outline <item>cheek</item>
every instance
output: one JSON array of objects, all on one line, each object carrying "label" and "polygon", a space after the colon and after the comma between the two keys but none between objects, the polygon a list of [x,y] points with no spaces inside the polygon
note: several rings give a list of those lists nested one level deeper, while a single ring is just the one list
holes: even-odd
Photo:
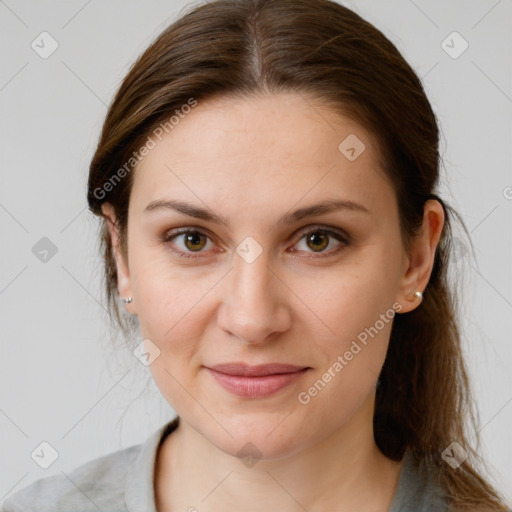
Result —
[{"label": "cheek", "polygon": [[396,311],[393,307],[398,274],[381,255],[381,251],[376,245],[373,251],[368,250],[365,258],[359,258],[357,263],[347,264],[334,271],[320,273],[312,280],[297,279],[293,289],[310,309],[300,321],[306,324],[302,332],[308,332],[314,341],[319,364],[311,383],[311,394],[306,388],[305,402],[314,397],[317,403],[333,400],[349,409],[370,392],[375,384],[385,359],[393,321]]},{"label": "cheek", "polygon": [[330,338],[335,346],[357,337],[360,332],[371,326],[392,307],[395,298],[397,274],[389,265],[389,261],[385,264],[379,264],[383,260],[375,250],[373,255],[369,250],[369,255],[334,269],[323,270],[308,278],[295,276],[291,282],[291,288],[307,309],[301,320],[310,324],[317,323],[317,333],[322,333],[322,337]]},{"label": "cheek", "polygon": [[373,285],[368,283],[366,279],[346,276],[324,283],[325,296],[317,292],[309,304],[316,306],[315,312],[325,325],[319,330],[317,321],[311,314],[308,328],[304,329],[314,339],[316,364],[315,371],[299,391],[298,400],[303,414],[316,424],[319,430],[334,429],[348,421],[374,393],[376,383],[386,356],[389,338],[395,313],[386,288],[377,282]]},{"label": "cheek", "polygon": [[133,292],[137,300],[137,312],[142,336],[153,337],[163,343],[172,342],[176,335],[186,328],[191,336],[194,327],[205,316],[201,314],[202,302],[216,281],[214,274],[205,272],[192,267],[188,268],[172,263],[168,254],[159,248],[150,249],[134,250],[130,268]]},{"label": "cheek", "polygon": [[[343,381],[343,387],[349,387],[367,377],[371,380],[378,375],[385,358],[393,320],[396,312],[393,308],[388,289],[377,284],[369,284],[366,278],[349,277],[345,276],[338,279],[326,279],[325,284],[320,280],[316,282],[323,291],[309,296],[307,303],[315,314],[308,312],[302,318],[303,332],[308,332],[313,339],[317,354],[323,354],[316,362],[322,362],[318,369],[321,374],[330,370],[332,376],[333,372],[343,377],[337,379],[339,384]],[[328,374],[325,381],[329,381]]]}]

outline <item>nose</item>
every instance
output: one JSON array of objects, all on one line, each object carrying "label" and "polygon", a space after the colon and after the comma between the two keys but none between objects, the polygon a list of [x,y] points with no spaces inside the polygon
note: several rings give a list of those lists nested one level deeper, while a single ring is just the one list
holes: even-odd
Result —
[{"label": "nose", "polygon": [[223,298],[219,308],[217,324],[225,331],[239,338],[247,344],[254,344],[263,343],[274,335],[287,331],[291,325],[292,317],[287,300],[289,290],[276,274],[269,266],[265,251],[254,261],[249,263],[235,254],[233,267],[226,277],[228,281],[223,289]]}]

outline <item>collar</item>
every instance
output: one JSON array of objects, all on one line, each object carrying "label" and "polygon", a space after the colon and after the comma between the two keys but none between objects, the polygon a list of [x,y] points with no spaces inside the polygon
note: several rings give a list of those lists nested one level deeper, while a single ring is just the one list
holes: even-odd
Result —
[{"label": "collar", "polygon": [[158,449],[165,438],[176,429],[179,423],[179,418],[178,416],[154,432],[142,445],[134,461],[128,466],[125,487],[125,499],[128,512],[157,512],[156,509],[154,491],[154,475],[156,456]]}]

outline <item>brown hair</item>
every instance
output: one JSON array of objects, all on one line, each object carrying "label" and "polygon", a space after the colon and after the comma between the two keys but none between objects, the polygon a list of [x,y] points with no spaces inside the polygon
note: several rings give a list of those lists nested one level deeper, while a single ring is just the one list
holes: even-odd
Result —
[{"label": "brown hair", "polygon": [[[295,92],[317,98],[355,120],[377,138],[381,148],[382,164],[396,191],[405,248],[421,226],[425,200],[437,198],[445,209],[446,222],[422,305],[410,313],[397,315],[394,321],[389,348],[377,389],[374,423],[375,440],[381,451],[390,458],[399,460],[408,448],[416,460],[435,470],[434,475],[455,508],[466,510],[506,510],[495,491],[477,471],[478,455],[469,445],[464,423],[467,417],[475,424],[466,371],[462,355],[454,294],[448,283],[447,270],[452,241],[450,217],[457,214],[435,195],[440,165],[438,128],[436,118],[418,77],[391,42],[378,30],[351,10],[328,0],[217,0],[192,9],[164,31],[139,58],[123,81],[108,111],[98,146],[90,167],[88,201],[91,211],[102,217],[101,204],[107,201],[114,206],[125,256],[127,215],[133,173],[139,158],[139,151],[160,123],[169,123],[169,117],[191,102],[222,96],[246,97],[260,93]],[[119,325],[126,330],[117,305],[117,278],[110,238],[104,222],[102,235],[108,304]],[[459,468],[453,469],[442,459],[442,452],[455,440],[471,455]]]}]

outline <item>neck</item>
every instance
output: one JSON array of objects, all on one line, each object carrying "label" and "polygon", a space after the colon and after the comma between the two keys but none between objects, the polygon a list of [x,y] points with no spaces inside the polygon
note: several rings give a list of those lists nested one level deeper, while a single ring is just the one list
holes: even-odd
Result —
[{"label": "neck", "polygon": [[[402,463],[388,460],[376,446],[373,435],[372,421],[361,422],[355,417],[350,422],[320,441],[288,456],[277,459],[262,459],[243,464],[242,460],[220,450],[199,433],[180,419],[180,426],[163,441],[158,454],[155,472],[155,495],[158,512],[174,510],[209,512],[224,510],[279,510],[283,512],[320,512],[335,510],[344,512],[367,511],[384,512],[388,510],[396,489]],[[359,414],[372,417],[373,405],[372,399]]]}]

